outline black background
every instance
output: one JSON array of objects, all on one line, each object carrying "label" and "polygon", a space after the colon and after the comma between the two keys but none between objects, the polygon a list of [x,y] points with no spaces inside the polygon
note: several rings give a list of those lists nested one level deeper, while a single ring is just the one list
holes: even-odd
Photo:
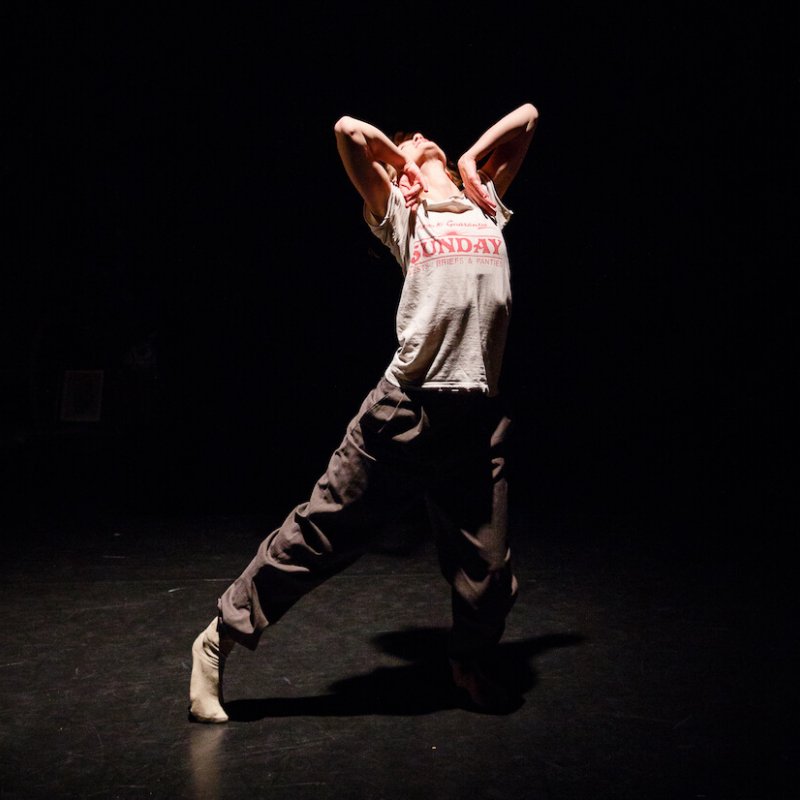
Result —
[{"label": "black background", "polygon": [[[791,373],[785,352],[792,325],[784,305],[795,169],[793,154],[795,62],[788,44],[796,20],[730,6],[527,6],[477,13],[459,5],[381,7],[251,3],[208,6],[117,4],[22,5],[6,19],[11,38],[4,177],[8,201],[1,375],[3,488],[23,516],[47,507],[98,506],[136,511],[284,511],[304,498],[361,399],[379,377],[394,348],[393,318],[402,277],[360,218],[360,202],[339,164],[332,128],[343,113],[369,120],[385,130],[420,129],[456,156],[498,117],[527,100],[539,107],[540,123],[528,160],[506,199],[516,216],[507,229],[516,301],[503,388],[516,408],[516,494],[536,512],[636,513],[723,536],[731,521],[754,525],[781,506],[790,482],[780,463],[787,434],[779,398]],[[60,383],[65,369],[104,370],[103,415],[99,423],[67,423],[59,420]],[[150,355],[133,368],[131,352]]]}]

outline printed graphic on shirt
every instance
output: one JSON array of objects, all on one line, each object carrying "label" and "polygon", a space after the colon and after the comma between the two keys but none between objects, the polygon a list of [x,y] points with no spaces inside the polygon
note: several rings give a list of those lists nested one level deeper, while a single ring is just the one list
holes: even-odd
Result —
[{"label": "printed graphic on shirt", "polygon": [[426,226],[424,234],[415,239],[410,255],[408,269],[409,274],[441,266],[462,266],[485,267],[487,271],[494,267],[504,266],[503,240],[496,229],[482,222],[468,221],[454,224],[451,220],[438,226],[435,222]]}]

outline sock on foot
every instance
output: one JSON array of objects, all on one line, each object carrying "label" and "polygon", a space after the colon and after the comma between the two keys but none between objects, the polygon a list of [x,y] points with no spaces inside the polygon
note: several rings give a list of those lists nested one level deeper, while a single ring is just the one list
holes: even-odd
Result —
[{"label": "sock on foot", "polygon": [[223,708],[222,682],[225,660],[233,647],[234,641],[225,637],[221,639],[218,630],[218,621],[216,617],[207,628],[197,636],[192,647],[192,667],[189,697],[190,702],[189,711],[192,718],[200,722],[213,723],[223,723],[229,720]]}]

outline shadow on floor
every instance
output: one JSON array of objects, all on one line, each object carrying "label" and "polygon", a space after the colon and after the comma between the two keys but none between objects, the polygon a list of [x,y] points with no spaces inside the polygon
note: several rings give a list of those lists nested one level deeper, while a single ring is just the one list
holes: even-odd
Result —
[{"label": "shadow on floor", "polygon": [[[246,698],[226,702],[225,707],[231,721],[253,721],[268,717],[391,715],[414,716],[468,706],[461,694],[452,684],[449,667],[444,656],[447,630],[431,628],[413,628],[381,635],[372,640],[379,650],[409,661],[408,665],[377,668],[369,673],[341,680],[331,685],[329,694],[307,697],[285,698]],[[536,685],[539,677],[530,662],[539,655],[552,649],[579,645],[585,640],[582,635],[570,633],[545,635],[520,641],[501,643],[487,666],[487,671],[514,693],[522,697]]]}]

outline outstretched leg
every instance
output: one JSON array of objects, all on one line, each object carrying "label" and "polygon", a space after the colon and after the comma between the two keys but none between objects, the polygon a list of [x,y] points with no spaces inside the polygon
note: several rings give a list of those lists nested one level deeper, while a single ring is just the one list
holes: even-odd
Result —
[{"label": "outstretched leg", "polygon": [[252,650],[267,626],[275,623],[303,596],[356,560],[388,519],[422,490],[420,467],[425,427],[418,405],[411,401],[402,390],[383,379],[364,401],[358,413],[348,426],[345,437],[332,456],[325,472],[316,483],[309,500],[297,506],[279,527],[262,542],[250,564],[221,596],[218,605],[224,629],[232,639]]},{"label": "outstretched leg", "polygon": [[405,393],[384,379],[366,398],[321,478],[317,481],[309,501],[297,506],[279,527],[262,542],[250,564],[218,600],[219,618],[194,640],[189,715],[201,722],[226,722],[222,698],[222,675],[226,658],[235,642],[254,650],[266,626],[276,623],[301,597],[354,561],[388,518],[420,491],[422,483],[419,471],[421,441],[426,428],[418,404],[411,401]]}]

